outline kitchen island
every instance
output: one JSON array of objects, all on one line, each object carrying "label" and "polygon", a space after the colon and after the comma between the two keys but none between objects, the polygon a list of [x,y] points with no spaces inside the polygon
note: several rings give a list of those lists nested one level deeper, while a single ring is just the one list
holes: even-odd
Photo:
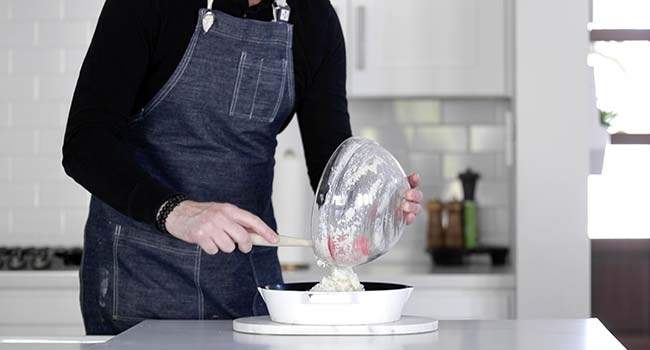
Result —
[{"label": "kitchen island", "polygon": [[219,349],[239,350],[248,349],[307,349],[311,350],[326,349],[348,350],[357,349],[395,349],[498,350],[521,349],[531,350],[540,349],[562,350],[599,349],[625,349],[597,319],[569,319],[567,320],[511,320],[489,321],[440,321],[439,330],[435,332],[407,335],[361,336],[288,336],[247,334],[234,332],[230,321],[146,321],[125,332],[102,343],[77,345],[73,344],[37,344],[17,343],[15,337],[12,343],[6,343],[6,338],[0,338],[0,349],[33,350],[37,349],[48,350],[88,349],[105,350],[133,350]]}]

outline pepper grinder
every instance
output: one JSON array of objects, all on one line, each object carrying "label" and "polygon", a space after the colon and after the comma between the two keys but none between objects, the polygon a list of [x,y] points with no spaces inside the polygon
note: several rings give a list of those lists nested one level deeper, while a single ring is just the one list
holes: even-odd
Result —
[{"label": "pepper grinder", "polygon": [[427,238],[427,251],[431,251],[436,248],[444,247],[444,241],[442,221],[442,213],[443,205],[439,200],[435,199],[430,200],[427,205],[429,217],[428,225]]},{"label": "pepper grinder", "polygon": [[463,232],[465,248],[471,249],[478,247],[478,220],[477,205],[475,201],[475,193],[477,181],[480,177],[480,175],[469,168],[464,172],[458,175],[460,180],[461,180],[464,194],[463,209]]},{"label": "pepper grinder", "polygon": [[462,217],[463,203],[457,200],[453,200],[445,204],[445,208],[447,215],[447,223],[444,234],[444,242],[446,248],[463,248],[463,233],[462,224],[463,226]]}]

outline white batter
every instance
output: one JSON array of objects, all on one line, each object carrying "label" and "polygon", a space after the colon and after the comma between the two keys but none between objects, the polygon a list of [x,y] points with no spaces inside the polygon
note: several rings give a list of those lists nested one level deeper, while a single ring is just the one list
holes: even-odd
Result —
[{"label": "white batter", "polygon": [[341,267],[331,266],[329,272],[329,273],[322,278],[321,282],[316,285],[310,290],[314,292],[339,292],[362,291],[364,290],[364,286],[360,282],[358,277],[351,267]]}]

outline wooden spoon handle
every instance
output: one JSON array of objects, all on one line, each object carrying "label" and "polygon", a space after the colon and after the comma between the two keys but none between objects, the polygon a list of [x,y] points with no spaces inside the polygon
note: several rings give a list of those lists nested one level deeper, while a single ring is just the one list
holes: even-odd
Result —
[{"label": "wooden spoon handle", "polygon": [[306,247],[311,247],[314,245],[312,240],[294,237],[288,236],[278,235],[279,241],[276,243],[271,243],[267,241],[261,236],[252,232],[251,238],[253,245],[260,246],[283,246]]}]

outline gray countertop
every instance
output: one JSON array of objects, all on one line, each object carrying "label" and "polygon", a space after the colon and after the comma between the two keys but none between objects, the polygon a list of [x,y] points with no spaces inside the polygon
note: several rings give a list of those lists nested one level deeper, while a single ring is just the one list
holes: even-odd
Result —
[{"label": "gray countertop", "polygon": [[[369,348],[374,350],[389,349],[445,349],[449,350],[476,349],[502,350],[517,349],[534,350],[538,349],[567,350],[593,349],[625,349],[597,319],[571,319],[569,320],[514,320],[492,321],[441,321],[437,332],[409,335],[359,336],[289,336],[244,334],[232,332],[232,321],[146,321],[102,344],[78,346],[48,345],[33,346],[12,344],[8,348],[21,350],[48,349],[83,349],[104,350],[153,349],[160,350],[183,349],[227,349],[232,350],[255,349],[307,349],[311,350],[328,349],[347,350]],[[0,350],[10,344],[2,344],[0,338]]]}]

